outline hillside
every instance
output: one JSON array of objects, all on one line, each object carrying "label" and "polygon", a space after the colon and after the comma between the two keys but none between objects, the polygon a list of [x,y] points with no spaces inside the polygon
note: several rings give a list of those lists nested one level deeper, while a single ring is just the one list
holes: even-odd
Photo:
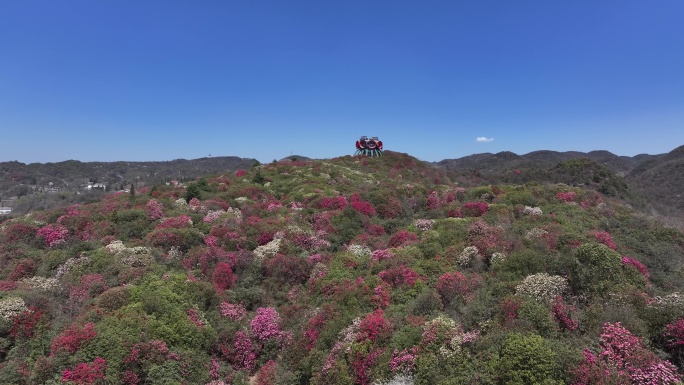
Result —
[{"label": "hillside", "polygon": [[[191,160],[179,159],[168,161],[146,162],[83,162],[72,160],[54,163],[36,163],[26,164],[14,161],[0,163],[0,199],[6,204],[13,207],[15,214],[24,214],[32,210],[51,208],[101,199],[104,191],[110,192],[126,189],[133,185],[138,188],[173,181],[189,181],[204,175],[233,171],[251,167],[257,160],[234,157],[209,157]],[[26,197],[19,202],[8,199],[12,197]],[[96,188],[87,188],[95,184]]]},{"label": "hillside", "polygon": [[681,218],[684,218],[684,201],[681,196],[684,192],[684,146],[680,146],[671,152],[660,157],[643,162],[626,176],[626,180],[634,191],[645,197],[651,202],[658,212]]},{"label": "hillside", "polygon": [[[35,212],[0,223],[0,384],[313,384],[675,384],[681,379],[684,357],[684,234],[646,218],[611,191],[599,192],[613,176],[594,160],[567,160],[555,165],[554,173],[567,179],[567,183],[474,183],[465,187],[444,170],[404,154],[387,151],[383,158],[345,157],[317,161],[289,160],[203,177],[182,186],[160,184],[108,195],[93,203]],[[569,185],[585,175],[577,170],[592,170],[592,184]]]}]

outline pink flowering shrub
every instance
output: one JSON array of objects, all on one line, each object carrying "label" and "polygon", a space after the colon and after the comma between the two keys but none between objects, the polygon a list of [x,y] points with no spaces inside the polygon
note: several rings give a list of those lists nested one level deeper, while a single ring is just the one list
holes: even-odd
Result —
[{"label": "pink flowering shrub", "polygon": [[407,267],[403,265],[403,264],[397,267],[394,267],[381,271],[378,275],[381,279],[393,287],[413,286],[417,279],[422,278],[412,269]]},{"label": "pink flowering shrub", "polygon": [[235,172],[236,177],[242,177],[246,175],[246,171],[241,169]]},{"label": "pink flowering shrub", "polygon": [[280,317],[275,309],[270,307],[265,308],[258,308],[257,313],[250,323],[250,329],[252,333],[260,343],[274,338],[278,339],[282,337],[282,332],[280,328]]},{"label": "pink flowering shrub", "polygon": [[255,369],[257,356],[253,343],[246,331],[239,331],[235,333],[233,344],[231,348],[223,348],[222,351],[223,356],[230,362],[234,370],[242,370],[251,373]]},{"label": "pink flowering shrub", "polygon": [[436,209],[440,208],[442,203],[438,194],[436,191],[432,191],[428,196],[427,201],[427,207],[430,209]]},{"label": "pink flowering shrub", "polygon": [[650,276],[648,269],[646,266],[637,260],[631,257],[627,256],[623,256],[621,260],[623,265],[626,266],[631,266],[635,268],[638,272],[646,278],[646,280],[649,280]]},{"label": "pink flowering shrub", "polygon": [[246,309],[240,304],[233,304],[226,302],[222,302],[220,305],[220,312],[223,317],[227,317],[233,321],[238,322],[242,320],[247,314]]},{"label": "pink flowering shrub", "polygon": [[100,357],[96,357],[92,363],[80,363],[72,369],[63,369],[61,381],[64,382],[73,383],[79,385],[86,385],[99,383],[104,380],[107,366],[106,361]]},{"label": "pink flowering shrub", "polygon": [[383,309],[388,307],[390,303],[391,299],[391,292],[389,287],[384,284],[380,284],[374,288],[373,293],[371,297],[371,302],[376,309]]},{"label": "pink flowering shrub", "polygon": [[380,250],[376,250],[371,253],[371,260],[378,262],[380,261],[392,259],[393,255],[391,251],[387,249],[382,249]]},{"label": "pink flowering shrub", "polygon": [[43,238],[46,247],[53,247],[57,245],[61,244],[65,242],[67,238],[69,233],[68,229],[60,224],[50,224],[40,228],[37,232],[37,236]]},{"label": "pink flowering shrub", "polygon": [[179,228],[177,229],[183,228],[192,227],[193,223],[191,218],[187,215],[181,215],[177,217],[168,218],[164,220],[154,228],[156,229],[173,228]]},{"label": "pink flowering shrub", "polygon": [[388,247],[393,248],[397,248],[405,246],[414,243],[418,242],[418,238],[417,235],[406,230],[400,230],[392,235],[388,243]]},{"label": "pink flowering shrub", "polygon": [[202,329],[205,327],[204,322],[205,322],[199,312],[194,308],[190,308],[187,310],[187,314],[188,320],[189,320],[199,328]]},{"label": "pink flowering shrub", "polygon": [[597,355],[585,349],[584,358],[573,372],[575,379],[573,385],[588,385],[602,382],[604,378],[611,377],[617,379],[621,379],[621,383],[628,383],[640,385],[661,384],[675,384],[681,380],[674,365],[668,361],[663,360],[646,348],[639,337],[633,335],[618,322],[614,324],[608,323],[604,324],[599,343],[600,351]]},{"label": "pink flowering shrub", "polygon": [[376,211],[370,203],[361,199],[360,195],[358,193],[354,193],[350,198],[351,203],[351,207],[356,211],[366,216],[374,216],[376,213]]},{"label": "pink flowering shrub", "polygon": [[97,334],[94,323],[88,322],[81,327],[78,325],[73,325],[56,336],[52,342],[50,350],[51,352],[51,356],[61,352],[65,352],[69,354],[72,354],[79,350],[83,345],[94,338]]},{"label": "pink flowering shrub", "polygon": [[164,216],[163,206],[160,202],[155,199],[150,199],[145,206],[145,210],[147,215],[147,218],[152,221],[160,219]]},{"label": "pink flowering shrub", "polygon": [[394,373],[398,372],[403,373],[411,373],[414,371],[417,357],[418,355],[418,347],[413,347],[409,349],[403,349],[401,352],[395,349],[392,354],[388,365],[389,365],[390,370]]},{"label": "pink flowering shrub", "polygon": [[576,193],[571,191],[572,192],[559,192],[556,194],[556,198],[564,202],[574,202],[576,195]]},{"label": "pink flowering shrub", "polygon": [[591,232],[591,235],[593,235],[597,242],[601,243],[609,247],[610,249],[614,250],[616,249],[616,245],[613,240],[611,235],[608,232],[604,231],[599,231],[595,230]]}]

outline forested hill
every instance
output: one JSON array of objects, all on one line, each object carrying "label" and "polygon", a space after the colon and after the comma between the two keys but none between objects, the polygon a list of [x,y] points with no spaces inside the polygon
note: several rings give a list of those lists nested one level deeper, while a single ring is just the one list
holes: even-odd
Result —
[{"label": "forested hill", "polygon": [[[382,158],[344,157],[321,161],[284,161],[201,177],[183,186],[160,184],[108,195],[92,203],[36,212],[0,222],[0,384],[280,384],[285,385],[350,384],[676,384],[682,379],[684,352],[684,234],[653,221],[626,205],[619,194],[600,193],[603,169],[595,167],[598,183],[574,186],[544,181],[491,183],[452,179],[448,172],[404,154],[389,152]],[[577,178],[576,168],[595,166],[575,162],[562,167],[558,174]]]}]

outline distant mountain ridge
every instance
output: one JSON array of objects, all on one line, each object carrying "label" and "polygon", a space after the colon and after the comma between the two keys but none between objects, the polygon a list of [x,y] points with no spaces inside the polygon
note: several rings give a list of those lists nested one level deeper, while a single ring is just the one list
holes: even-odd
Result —
[{"label": "distant mountain ridge", "polygon": [[440,166],[450,169],[456,168],[477,170],[482,173],[499,172],[505,169],[511,169],[531,167],[552,167],[561,162],[576,159],[586,158],[607,166],[616,174],[625,175],[643,163],[649,161],[654,161],[668,154],[662,154],[656,155],[640,154],[633,157],[616,155],[608,151],[602,150],[587,152],[568,151],[564,152],[545,150],[540,150],[521,155],[508,151],[496,153],[481,153],[453,159],[445,159],[434,163]]}]

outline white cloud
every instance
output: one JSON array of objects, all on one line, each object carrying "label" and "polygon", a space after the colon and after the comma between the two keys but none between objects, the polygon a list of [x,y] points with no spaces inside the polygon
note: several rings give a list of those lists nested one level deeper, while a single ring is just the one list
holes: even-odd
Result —
[{"label": "white cloud", "polygon": [[479,137],[475,139],[477,140],[475,141],[479,142],[483,142],[481,143],[487,142],[491,142],[495,139],[494,138],[480,137]]}]

